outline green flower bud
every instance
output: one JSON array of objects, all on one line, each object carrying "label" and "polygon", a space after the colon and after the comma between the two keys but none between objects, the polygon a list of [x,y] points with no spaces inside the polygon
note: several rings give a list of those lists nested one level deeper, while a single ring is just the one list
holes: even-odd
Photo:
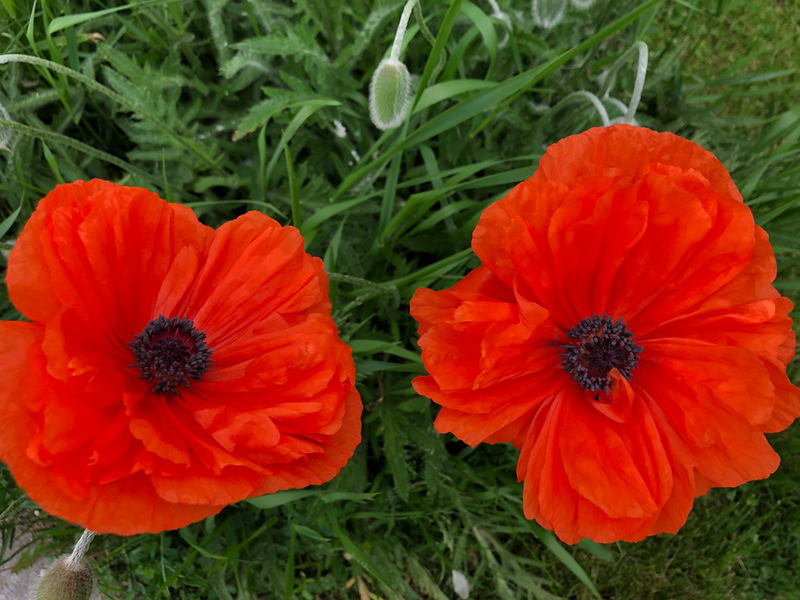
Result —
[{"label": "green flower bud", "polygon": [[67,557],[57,559],[50,567],[43,572],[34,596],[34,600],[89,600],[94,588],[94,576],[92,570],[84,560],[73,564]]},{"label": "green flower bud", "polygon": [[389,58],[381,62],[373,75],[370,86],[369,108],[371,120],[376,127],[382,130],[397,128],[407,117],[410,109],[410,75],[406,66],[400,60]]}]

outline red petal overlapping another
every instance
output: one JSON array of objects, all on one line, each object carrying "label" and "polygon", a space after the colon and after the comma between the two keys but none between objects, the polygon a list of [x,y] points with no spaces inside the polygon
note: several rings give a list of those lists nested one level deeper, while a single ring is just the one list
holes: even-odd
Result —
[{"label": "red petal overlapping another", "polygon": [[[418,290],[412,301],[412,315],[419,321],[424,364],[431,375],[414,380],[416,390],[442,406],[436,421],[438,431],[451,432],[469,444],[509,442],[521,449],[517,474],[524,483],[524,512],[570,544],[587,537],[600,542],[635,541],[656,533],[677,531],[684,522],[695,498],[713,486],[732,486],[771,475],[780,461],[763,434],[783,430],[800,414],[800,390],[790,383],[784,370],[794,354],[795,340],[789,313],[793,305],[773,288],[777,266],[766,233],[757,225],[727,172],[711,153],[678,136],[620,124],[569,137],[549,148],[535,174],[485,211],[473,235],[473,248],[483,264],[451,288],[443,291]],[[572,380],[561,363],[570,328],[596,315],[622,320],[642,349],[629,380],[612,370],[610,391],[601,398]]]},{"label": "red petal overlapping another", "polygon": [[[31,322],[0,322],[0,403],[5,421],[0,435],[0,455],[18,482],[45,510],[98,532],[129,534],[177,528],[215,513],[229,503],[278,490],[322,483],[331,479],[350,458],[360,440],[361,401],[354,384],[354,367],[349,348],[339,340],[327,292],[327,280],[322,261],[305,253],[300,232],[253,211],[214,230],[202,225],[189,208],[167,203],[149,191],[96,180],[59,186],[41,201],[11,253],[7,277],[11,301]],[[204,333],[214,361],[203,377],[173,395],[155,392],[152,383],[141,379],[129,343],[159,316],[188,319]]]}]

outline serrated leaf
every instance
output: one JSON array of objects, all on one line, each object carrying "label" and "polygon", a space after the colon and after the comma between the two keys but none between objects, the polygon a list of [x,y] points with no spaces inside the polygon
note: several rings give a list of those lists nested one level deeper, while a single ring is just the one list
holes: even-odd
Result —
[{"label": "serrated leaf", "polygon": [[276,33],[269,36],[248,39],[233,45],[235,49],[262,55],[295,58],[299,56],[311,56],[322,61],[327,61],[328,57],[319,47],[314,44],[302,39],[291,31],[287,34]]},{"label": "serrated leaf", "polygon": [[384,432],[384,444],[386,459],[394,481],[395,490],[400,498],[407,501],[410,493],[410,470],[408,464],[407,456],[404,446],[404,441],[401,424],[397,421],[402,417],[389,405],[384,403],[382,413]]}]

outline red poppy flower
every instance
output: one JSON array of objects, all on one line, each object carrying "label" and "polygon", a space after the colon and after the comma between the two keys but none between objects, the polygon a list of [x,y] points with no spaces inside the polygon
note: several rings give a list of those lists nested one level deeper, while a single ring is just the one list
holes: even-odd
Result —
[{"label": "red poppy flower", "polygon": [[509,442],[521,449],[517,473],[524,482],[523,503],[526,516],[555,531],[562,540],[636,541],[655,533],[677,531],[685,521],[694,499],[712,486],[729,487],[771,475],[780,461],[763,434],[783,430],[800,414],[800,392],[784,375],[796,344],[788,315],[792,304],[772,287],[777,268],[766,234],[755,222],[727,172],[711,153],[675,135],[623,125],[596,129],[563,140],[548,149],[537,172],[484,212],[473,234],[473,248],[483,264],[447,291],[418,290],[412,301],[412,315],[419,321],[424,362],[430,375],[414,380],[415,389],[442,406],[435,423],[438,431],[453,433],[468,444]]},{"label": "red poppy flower", "polygon": [[10,255],[7,276],[10,299],[31,322],[0,322],[0,405],[3,419],[0,454],[21,487],[47,511],[98,532],[129,534],[177,528],[216,513],[226,505],[249,497],[329,481],[347,462],[360,440],[361,401],[354,385],[354,367],[349,348],[339,340],[327,293],[327,280],[322,261],[305,253],[300,232],[253,211],[214,230],[202,225],[189,208],[167,203],[149,191],[96,181],[60,185],[40,202]]}]

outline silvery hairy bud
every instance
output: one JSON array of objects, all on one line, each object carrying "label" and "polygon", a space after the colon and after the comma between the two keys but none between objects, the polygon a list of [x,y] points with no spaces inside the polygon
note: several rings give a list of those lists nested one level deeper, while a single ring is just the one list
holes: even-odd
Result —
[{"label": "silvery hairy bud", "polygon": [[382,130],[397,128],[408,116],[411,106],[411,76],[406,66],[400,59],[403,40],[411,13],[417,0],[408,0],[404,8],[396,33],[390,56],[381,62],[373,75],[370,86],[369,108],[371,120],[376,127]]},{"label": "silvery hairy bud", "polygon": [[64,557],[56,560],[42,575],[34,596],[34,600],[89,600],[94,588],[94,576],[92,570],[84,560],[74,565],[69,562],[69,558]]},{"label": "silvery hairy bud", "polygon": [[32,600],[89,600],[94,589],[94,575],[91,568],[84,559],[92,539],[96,535],[87,529],[82,535],[70,556],[57,559],[52,565],[43,572]]},{"label": "silvery hairy bud", "polygon": [[370,90],[370,116],[373,123],[376,127],[382,130],[392,129],[400,125],[407,117],[410,106],[410,75],[406,66],[401,62],[390,58],[382,61],[376,70],[371,81]]}]

